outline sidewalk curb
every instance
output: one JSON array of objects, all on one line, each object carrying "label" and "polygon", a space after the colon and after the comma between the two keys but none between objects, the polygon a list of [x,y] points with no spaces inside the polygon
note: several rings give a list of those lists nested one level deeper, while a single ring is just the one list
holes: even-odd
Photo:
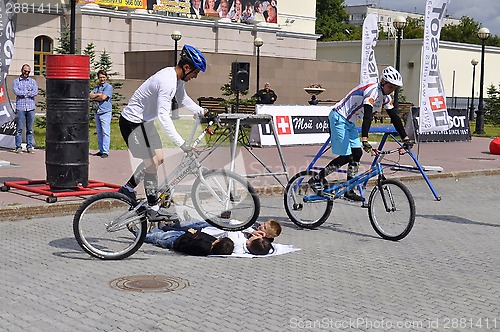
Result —
[{"label": "sidewalk curb", "polygon": [[[46,205],[27,205],[0,207],[0,221],[18,221],[35,218],[44,217],[51,217],[68,215],[68,217],[72,219],[74,214],[82,202],[78,202],[47,203]],[[445,173],[427,174],[429,179],[462,178],[477,176],[491,176],[500,175],[500,169],[492,169],[488,170],[466,171]],[[280,185],[274,185],[276,186],[259,187],[255,188],[259,196],[283,194],[284,188]],[[424,180],[421,175],[404,175],[400,176],[395,176],[390,178],[409,181]]]}]

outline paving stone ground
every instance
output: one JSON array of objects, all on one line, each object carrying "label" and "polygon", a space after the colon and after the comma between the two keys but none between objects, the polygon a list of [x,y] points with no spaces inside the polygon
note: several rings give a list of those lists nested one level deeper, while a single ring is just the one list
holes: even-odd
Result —
[{"label": "paving stone ground", "polygon": [[[263,196],[260,221],[276,217],[284,227],[283,233],[275,242],[292,245],[302,250],[280,256],[253,259],[189,257],[145,244],[135,255],[122,261],[103,261],[92,258],[81,250],[72,234],[72,215],[0,222],[1,277],[0,282],[0,331],[321,331],[424,331],[459,331],[500,330],[500,247],[498,243],[500,228],[498,197],[499,176],[473,176],[475,177],[434,179],[433,184],[442,197],[442,201],[436,201],[423,181],[405,181],[414,196],[417,209],[416,223],[408,237],[399,242],[384,241],[371,229],[366,210],[353,203],[342,200],[335,201],[333,213],[324,225],[315,230],[298,229],[285,215],[281,195]],[[160,275],[187,280],[190,285],[180,290],[159,293],[133,292],[111,288],[109,284],[113,279],[135,275]]]}]

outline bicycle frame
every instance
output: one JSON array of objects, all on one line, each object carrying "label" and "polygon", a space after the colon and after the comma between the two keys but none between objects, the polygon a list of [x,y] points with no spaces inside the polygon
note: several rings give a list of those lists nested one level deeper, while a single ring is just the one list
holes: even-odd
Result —
[{"label": "bicycle frame", "polygon": [[[433,195],[436,200],[440,201],[441,198],[433,186],[424,169],[419,162],[417,157],[412,150],[407,150],[408,155],[410,156],[416,166],[397,166],[398,169],[406,171],[417,171],[421,174]],[[388,138],[390,138],[401,147],[404,145],[401,142],[395,135],[397,134],[393,126],[386,126],[382,127],[371,127],[369,133],[379,133],[383,134],[382,138],[377,149],[382,150]],[[330,148],[330,139],[328,138],[322,146],[308,166],[307,170],[320,170],[324,168],[322,167],[315,166],[316,163],[322,155],[326,153]],[[362,187],[367,185],[364,182],[363,186],[359,184],[358,189],[363,196]],[[373,167],[376,163],[376,157],[372,162]],[[345,173],[347,172],[344,170],[339,170],[336,172]],[[385,166],[395,166],[390,164],[382,164]]]},{"label": "bicycle frame", "polygon": [[304,199],[305,202],[317,201],[322,200],[335,199],[343,196],[346,192],[359,186],[365,189],[368,180],[378,175],[378,180],[384,179],[383,168],[381,163],[385,155],[398,151],[400,154],[404,154],[404,150],[398,148],[393,150],[381,151],[375,151],[376,157],[370,169],[357,176],[338,185],[333,186],[323,190],[323,195],[314,194],[306,197]]},{"label": "bicycle frame", "polygon": [[[210,127],[215,123],[211,120],[199,136],[193,139],[199,122],[194,123],[189,142],[193,151],[188,153],[184,153],[182,160],[176,168],[170,172],[166,179],[159,188],[158,200],[162,206],[166,206],[170,204],[176,185],[184,179],[188,174],[193,174],[206,184],[203,178],[203,167],[200,163],[206,159],[219,144],[212,146],[209,153],[199,160],[198,157],[201,152],[197,152],[195,149],[205,136],[207,134],[214,134]],[[138,202],[134,208],[126,212],[110,222],[106,227],[107,231],[112,232],[124,229],[129,223],[141,223],[144,213],[137,213],[147,202],[146,197]],[[212,191],[211,194],[216,196],[216,192]]]},{"label": "bicycle frame", "polygon": [[[163,205],[167,205],[171,202],[175,187],[185,178],[190,174],[192,174],[201,179],[202,182],[206,183],[203,178],[203,171],[204,167],[200,163],[207,158],[220,144],[216,144],[211,147],[209,152],[202,158],[198,160],[198,158],[201,153],[195,149],[207,134],[211,135],[214,133],[210,128],[214,123],[214,121],[210,121],[199,136],[195,138],[194,137],[197,126],[202,123],[195,122],[190,136],[189,145],[192,149],[192,152],[185,153],[181,161],[177,167],[169,173],[164,182],[159,188],[159,194],[158,196]],[[140,202],[144,204],[145,200]]]}]

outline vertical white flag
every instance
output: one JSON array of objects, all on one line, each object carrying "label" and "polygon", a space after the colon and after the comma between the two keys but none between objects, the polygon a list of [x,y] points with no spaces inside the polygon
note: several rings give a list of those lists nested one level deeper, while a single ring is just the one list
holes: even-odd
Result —
[{"label": "vertical white flag", "polygon": [[363,33],[362,40],[361,68],[360,77],[360,83],[370,83],[378,81],[378,71],[375,58],[375,49],[378,37],[378,14],[375,12],[371,12],[365,19],[363,24],[362,33]]},{"label": "vertical white flag", "polygon": [[15,148],[15,114],[7,94],[6,79],[13,55],[14,47],[14,39],[16,27],[16,15],[17,11],[15,9],[16,0],[1,0],[0,3],[0,147]]},{"label": "vertical white flag", "polygon": [[439,68],[439,42],[442,23],[447,8],[451,0],[427,0],[425,12],[424,41],[422,55],[421,92],[419,118],[419,132],[443,131],[449,129],[449,121],[446,103],[446,97],[442,80]]}]

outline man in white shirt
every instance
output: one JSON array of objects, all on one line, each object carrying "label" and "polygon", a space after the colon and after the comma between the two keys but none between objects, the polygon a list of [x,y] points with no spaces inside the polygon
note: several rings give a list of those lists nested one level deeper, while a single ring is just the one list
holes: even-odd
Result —
[{"label": "man in white shirt", "polygon": [[163,130],[172,141],[184,151],[189,151],[190,147],[186,145],[184,140],[177,131],[171,118],[172,101],[174,97],[179,105],[200,116],[205,115],[205,110],[196,104],[187,94],[184,86],[186,82],[197,77],[200,71],[205,72],[206,68],[206,61],[201,51],[189,45],[185,45],[182,50],[178,64],[174,67],[168,67],[161,70],[150,77],[135,91],[128,104],[123,110],[119,119],[120,131],[133,156],[143,160],[126,184],[120,188],[119,192],[128,196],[135,202],[136,196],[134,189],[143,179],[148,203],[148,217],[151,222],[175,220],[177,216],[161,210],[157,202],[158,180],[157,172],[158,166],[164,162],[161,139],[154,125],[154,119],[158,118]]}]

